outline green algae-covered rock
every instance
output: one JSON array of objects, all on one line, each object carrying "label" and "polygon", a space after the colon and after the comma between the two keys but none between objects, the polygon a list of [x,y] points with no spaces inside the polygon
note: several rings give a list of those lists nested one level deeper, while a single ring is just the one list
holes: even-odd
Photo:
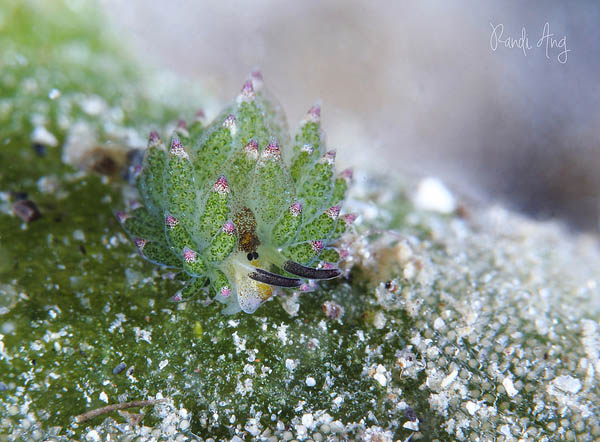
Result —
[{"label": "green algae-covered rock", "polygon": [[[186,105],[187,87],[165,101],[147,93],[151,86],[115,47],[90,10],[69,4],[26,1],[2,4],[1,13],[0,193],[0,440],[358,440],[594,440],[600,437],[598,384],[600,369],[599,287],[600,259],[597,238],[575,237],[553,223],[534,223],[498,208],[467,208],[464,217],[421,210],[408,197],[411,188],[389,179],[361,179],[351,192],[344,209],[357,212],[356,230],[348,229],[331,261],[344,260],[342,278],[321,283],[319,290],[286,293],[273,297],[252,315],[224,316],[199,277],[193,287],[185,286],[186,277],[141,259],[134,251],[112,211],[138,197],[119,175],[130,147],[141,147],[152,127],[167,130],[176,119],[194,112]],[[310,118],[298,136],[288,141],[279,123],[267,131],[254,118],[237,120],[251,135],[230,165],[243,186],[246,151],[268,145],[272,132],[298,156],[291,177],[310,174],[322,141]],[[328,226],[303,222],[306,211],[291,203],[273,231],[273,241],[284,244],[294,232],[312,239]],[[331,194],[327,208],[339,204],[346,180],[334,180],[332,187],[309,186],[303,191]],[[176,129],[182,143],[196,139],[198,126]],[[208,138],[217,145],[227,138],[227,131],[214,130]],[[42,217],[28,217],[27,205],[14,203],[31,200]],[[173,302],[171,294],[185,287],[184,302]],[[167,219],[164,226],[176,236],[178,223]],[[220,289],[227,281],[217,275],[212,283]],[[350,225],[354,214],[337,218]],[[311,250],[298,246],[299,257]]]}]

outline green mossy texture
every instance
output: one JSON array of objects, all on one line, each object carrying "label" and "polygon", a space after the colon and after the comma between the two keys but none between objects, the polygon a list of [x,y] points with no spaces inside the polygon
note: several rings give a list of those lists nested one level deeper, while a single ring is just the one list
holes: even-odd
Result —
[{"label": "green mossy texture", "polygon": [[[403,193],[392,189],[389,181],[358,186],[349,204],[363,217],[358,233],[350,232],[345,244],[354,265],[345,278],[321,284],[321,290],[272,299],[252,315],[225,316],[201,294],[184,303],[172,302],[169,295],[182,288],[186,278],[139,258],[112,212],[123,205],[123,181],[76,171],[61,161],[61,148],[71,127],[79,120],[95,128],[100,145],[116,138],[106,127],[106,114],[91,115],[78,107],[92,93],[123,113],[117,125],[135,128],[141,136],[187,113],[148,96],[135,68],[107,37],[93,10],[59,2],[15,1],[0,6],[2,61],[0,111],[0,440],[108,440],[205,440],[277,440],[288,436],[306,440],[431,440],[593,440],[600,437],[598,386],[600,333],[598,308],[600,263],[596,241],[570,237],[559,226],[534,224],[498,209],[470,215],[471,220],[416,211]],[[141,409],[145,416],[140,426],[130,424],[116,412],[77,424],[73,416],[107,404],[160,397],[169,398],[166,404]],[[25,192],[38,205],[43,218],[26,225],[9,211],[16,192]],[[31,132],[40,124],[56,136],[58,144],[41,157],[32,148]],[[339,320],[324,308],[331,301],[344,310]],[[47,96],[53,87],[62,93],[56,100]],[[128,370],[112,373],[123,362]],[[196,294],[203,282],[189,291]]]}]

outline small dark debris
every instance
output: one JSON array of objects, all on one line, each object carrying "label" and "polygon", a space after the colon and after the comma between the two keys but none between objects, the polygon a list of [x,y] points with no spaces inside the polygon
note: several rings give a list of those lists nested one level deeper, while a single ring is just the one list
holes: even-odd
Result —
[{"label": "small dark debris", "polygon": [[130,149],[127,153],[127,163],[131,165],[137,165],[141,166],[143,162],[144,152],[145,154],[145,149]]},{"label": "small dark debris", "polygon": [[82,255],[86,255],[87,253],[87,252],[83,244],[79,244],[79,250]]},{"label": "small dark debris", "polygon": [[42,157],[46,155],[47,151],[47,146],[43,144],[36,142],[32,144],[33,151],[34,150],[38,156]]},{"label": "small dark debris", "polygon": [[126,166],[123,170],[124,175],[123,178],[128,179],[133,178],[131,175],[132,171],[137,167],[142,167],[144,160],[144,153],[147,151],[144,149],[132,149],[127,151]]},{"label": "small dark debris", "polygon": [[392,288],[392,282],[390,281],[386,281],[385,283],[385,287],[388,291],[389,290]]},{"label": "small dark debris", "polygon": [[98,153],[94,158],[92,165],[92,170],[98,173],[105,175],[115,175],[119,168],[117,161],[113,158],[107,154],[105,155]]},{"label": "small dark debris", "polygon": [[413,422],[417,420],[418,418],[414,410],[409,406],[404,410],[404,412],[405,416],[408,420]]},{"label": "small dark debris", "polygon": [[36,220],[40,218],[41,214],[38,209],[36,205],[33,201],[29,200],[19,200],[13,204],[12,209],[13,213],[25,222],[31,222]]},{"label": "small dark debris", "polygon": [[6,391],[8,388],[8,386],[2,382],[0,382],[0,392]]},{"label": "small dark debris", "polygon": [[466,219],[468,220],[470,217],[470,213],[468,209],[464,206],[463,205],[459,205],[456,209],[456,214],[459,218]]},{"label": "small dark debris", "polygon": [[36,366],[37,362],[36,359],[32,359],[31,362],[32,365],[35,366]]},{"label": "small dark debris", "polygon": [[345,279],[351,284],[353,281],[355,276],[353,271],[350,271],[346,276],[345,274]]},{"label": "small dark debris", "polygon": [[123,168],[122,172],[122,176],[124,180],[128,181],[133,185],[135,181],[135,175],[133,172],[136,167],[141,167],[143,163],[144,149],[132,149],[127,152],[126,159],[126,167]]},{"label": "small dark debris", "polygon": [[321,307],[327,318],[331,320],[338,320],[343,316],[344,312],[344,308],[340,305],[332,301],[326,301]]},{"label": "small dark debris", "polygon": [[129,376],[133,375],[135,366],[130,366],[132,367],[129,367],[127,371],[127,375]]},{"label": "small dark debris", "polygon": [[11,195],[10,195],[13,200],[18,201],[27,200],[28,196],[29,195],[25,192],[11,192]]},{"label": "small dark debris", "polygon": [[116,375],[122,373],[127,367],[127,366],[124,362],[120,362],[113,370],[112,373]]},{"label": "small dark debris", "polygon": [[134,426],[139,426],[142,421],[144,417],[144,415],[140,413],[129,413],[123,410],[119,410],[118,412],[122,417],[126,419],[129,425]]}]

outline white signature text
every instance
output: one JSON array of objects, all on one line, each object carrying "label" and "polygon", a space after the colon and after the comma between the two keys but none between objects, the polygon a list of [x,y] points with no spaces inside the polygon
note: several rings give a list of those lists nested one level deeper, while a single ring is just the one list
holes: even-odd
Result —
[{"label": "white signature text", "polygon": [[[529,36],[525,27],[522,27],[520,36],[516,37],[505,35],[504,30],[504,25],[500,23],[496,25],[490,22],[492,30],[490,37],[490,47],[492,51],[496,51],[500,45],[510,49],[518,48],[526,57],[528,51],[534,49],[529,40]],[[546,58],[549,59],[556,54],[556,59],[560,64],[565,64],[568,59],[568,54],[572,50],[567,48],[567,40],[566,35],[559,37],[550,32],[550,24],[546,22],[543,28],[540,36],[535,45],[536,48],[544,49]]]}]

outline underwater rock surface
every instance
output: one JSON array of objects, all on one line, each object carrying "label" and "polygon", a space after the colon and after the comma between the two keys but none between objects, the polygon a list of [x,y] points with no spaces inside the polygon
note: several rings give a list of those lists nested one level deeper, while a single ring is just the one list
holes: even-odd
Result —
[{"label": "underwater rock surface", "polygon": [[[348,254],[342,279],[322,283],[319,291],[274,297],[252,315],[223,316],[220,306],[201,296],[177,304],[169,298],[184,282],[138,257],[112,213],[131,194],[119,175],[129,149],[138,146],[152,127],[166,128],[196,111],[186,104],[186,87],[164,99],[150,94],[152,79],[142,79],[87,9],[45,8],[43,2],[27,1],[2,6],[2,91],[8,91],[0,100],[0,232],[0,440],[167,440],[436,440],[596,440],[600,435],[598,383],[600,379],[600,251],[597,237],[571,235],[559,224],[534,222],[500,208],[462,207],[450,213],[420,192],[413,206],[413,187],[387,177],[358,177],[343,209],[358,213],[355,230],[342,238]],[[28,223],[12,212],[14,202],[32,200],[42,216]],[[149,401],[147,405],[108,411],[93,417],[90,410],[136,401]],[[90,152],[102,161],[73,161],[65,152]]]}]

